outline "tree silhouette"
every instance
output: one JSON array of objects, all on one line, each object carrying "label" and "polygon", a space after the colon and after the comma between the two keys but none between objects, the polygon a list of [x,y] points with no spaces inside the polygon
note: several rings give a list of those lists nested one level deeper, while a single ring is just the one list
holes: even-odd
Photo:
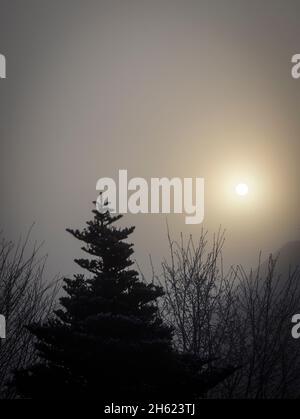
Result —
[{"label": "tree silhouette", "polygon": [[103,402],[116,401],[139,401],[160,400],[197,397],[231,373],[231,369],[207,373],[207,362],[188,355],[177,354],[172,347],[172,330],[164,324],[158,314],[157,300],[163,296],[163,289],[153,284],[146,284],[140,280],[138,274],[132,267],[133,245],[125,241],[133,233],[134,228],[119,228],[113,225],[120,220],[121,216],[113,216],[109,211],[101,212],[93,210],[94,218],[83,231],[66,230],[85,244],[81,249],[91,257],[74,261],[90,273],[88,278],[81,274],[74,275],[73,279],[64,279],[66,295],[60,300],[62,308],[55,312],[55,317],[44,324],[36,324],[29,327],[30,332],[36,337],[36,347],[40,361],[28,368],[16,372],[14,382],[20,395],[27,398],[42,399],[96,399]]},{"label": "tree silhouette", "polygon": [[41,255],[41,245],[31,247],[32,227],[25,238],[16,244],[8,240],[0,233],[0,314],[5,316],[6,322],[7,339],[3,342],[0,338],[0,399],[15,399],[15,388],[7,385],[13,371],[17,368],[26,367],[29,363],[36,362],[36,354],[33,347],[34,336],[23,326],[29,323],[45,320],[54,308],[61,281],[57,278],[47,281],[44,274],[46,258]]},{"label": "tree silhouette", "polygon": [[240,366],[239,371],[208,393],[206,397],[228,399],[283,399],[300,398],[300,347],[298,342],[292,338],[291,332],[293,315],[299,312],[300,304],[300,269],[295,265],[288,266],[290,252],[294,251],[294,246],[288,247],[283,259],[277,255],[271,255],[267,261],[262,262],[260,254],[258,267],[248,272],[240,265],[231,267],[226,273],[222,268],[222,251],[225,240],[225,233],[220,230],[214,237],[211,244],[207,232],[203,231],[196,242],[191,236],[185,241],[182,234],[179,242],[174,241],[168,233],[170,256],[162,265],[162,275],[157,282],[163,284],[166,291],[162,314],[174,328],[174,341],[178,350],[215,359],[214,366],[222,365],[222,360],[226,359],[229,364]]}]

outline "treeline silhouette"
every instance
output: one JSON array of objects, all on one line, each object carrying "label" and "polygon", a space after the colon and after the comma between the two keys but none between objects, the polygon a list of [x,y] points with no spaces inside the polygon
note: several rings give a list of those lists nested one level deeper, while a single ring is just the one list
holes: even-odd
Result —
[{"label": "treeline silhouette", "polygon": [[34,348],[32,336],[25,326],[34,323],[40,323],[46,320],[52,313],[55,306],[59,289],[58,277],[46,282],[44,278],[44,272],[46,257],[40,254],[41,246],[29,246],[32,227],[24,240],[15,244],[0,235],[0,313],[5,316],[7,323],[7,338],[5,342],[0,340],[0,399],[11,399],[16,397],[16,388],[9,384],[14,370],[22,368],[36,361],[38,356]]},{"label": "treeline silhouette", "polygon": [[262,261],[260,255],[258,267],[246,273],[242,266],[233,266],[226,275],[223,268],[222,251],[226,239],[223,231],[214,236],[213,243],[209,245],[207,233],[203,231],[196,243],[191,236],[185,243],[182,235],[179,243],[173,240],[168,233],[170,254],[169,261],[164,261],[162,275],[156,279],[164,285],[165,293],[162,309],[162,314],[166,322],[174,327],[174,338],[178,350],[215,359],[214,366],[221,366],[224,359],[231,365],[240,366],[236,372],[208,393],[207,397],[231,399],[281,399],[300,398],[300,343],[292,338],[292,317],[300,311],[300,273],[299,266],[290,266],[287,272],[280,272],[280,255],[271,255],[267,261]]},{"label": "treeline silhouette", "polygon": [[135,228],[120,228],[117,223],[122,217],[94,210],[92,219],[83,230],[66,230],[82,243],[87,257],[75,261],[88,275],[78,274],[63,280],[64,293],[56,305],[57,281],[48,284],[43,278],[44,259],[40,259],[38,249],[33,249],[31,256],[25,257],[28,241],[15,249],[13,245],[2,240],[0,252],[0,313],[7,317],[8,340],[0,343],[0,398],[51,399],[95,399],[104,403],[116,402],[125,403],[157,401],[166,402],[191,402],[206,398],[299,398],[300,382],[300,348],[290,337],[290,320],[299,307],[300,295],[299,270],[291,271],[285,280],[275,275],[276,260],[271,257],[265,273],[259,268],[247,275],[241,267],[232,268],[227,276],[223,273],[221,257],[225,234],[219,233],[209,247],[204,231],[196,245],[193,240],[174,242],[169,235],[170,257],[162,263],[162,275],[154,275],[151,281],[146,281],[132,266],[133,245],[127,241]]}]

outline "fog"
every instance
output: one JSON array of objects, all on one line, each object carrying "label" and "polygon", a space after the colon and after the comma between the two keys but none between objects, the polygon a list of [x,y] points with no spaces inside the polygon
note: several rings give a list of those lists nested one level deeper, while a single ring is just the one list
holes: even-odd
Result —
[{"label": "fog", "polygon": [[[60,272],[67,275],[77,270],[72,260],[80,254],[80,247],[64,230],[68,227],[80,228],[91,216],[92,202],[97,198],[96,183],[101,176],[117,179],[119,169],[127,169],[130,177],[142,177],[149,180],[154,177],[205,178],[205,221],[203,225],[186,225],[182,215],[170,215],[167,222],[175,239],[181,232],[197,236],[202,227],[214,233],[221,225],[227,232],[225,255],[227,264],[242,263],[248,267],[256,263],[260,249],[266,254],[278,249],[285,243],[299,238],[299,130],[300,82],[291,77],[291,57],[299,51],[300,28],[298,20],[300,3],[295,1],[193,0],[105,0],[25,0],[0,0],[0,51],[7,59],[7,79],[0,81],[0,180],[1,194],[0,225],[6,237],[16,239],[35,222],[32,240],[45,241],[44,252],[49,253],[49,276]],[[122,223],[137,226],[133,239],[136,247],[136,257],[143,270],[149,270],[148,256],[152,255],[156,267],[167,254],[166,215],[127,215]],[[242,181],[250,185],[250,197],[242,202],[232,192],[233,186]]]}]

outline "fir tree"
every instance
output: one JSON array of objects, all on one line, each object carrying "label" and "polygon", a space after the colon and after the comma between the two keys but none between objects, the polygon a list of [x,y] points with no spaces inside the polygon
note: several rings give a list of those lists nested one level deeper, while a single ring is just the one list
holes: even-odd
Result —
[{"label": "fir tree", "polygon": [[66,230],[83,243],[82,250],[90,256],[74,261],[82,268],[91,274],[87,277],[79,273],[72,279],[64,279],[66,296],[60,298],[61,308],[55,312],[55,318],[43,324],[30,325],[29,329],[35,336],[39,362],[27,369],[15,373],[15,384],[20,395],[24,397],[38,399],[96,399],[103,402],[116,401],[140,401],[176,399],[180,397],[196,397],[227,376],[230,371],[225,370],[209,376],[200,374],[204,362],[190,356],[177,354],[172,347],[172,331],[163,323],[158,314],[157,300],[164,295],[162,288],[142,282],[132,266],[133,245],[127,242],[127,238],[133,233],[134,228],[119,228],[114,225],[122,216],[113,216],[108,210],[104,213],[94,210],[94,220],[87,223],[87,227],[83,231]]}]

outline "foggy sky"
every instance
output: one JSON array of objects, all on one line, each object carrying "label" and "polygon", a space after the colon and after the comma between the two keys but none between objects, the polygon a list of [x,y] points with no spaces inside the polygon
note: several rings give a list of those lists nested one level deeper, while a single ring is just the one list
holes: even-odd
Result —
[{"label": "foggy sky", "polygon": [[[118,169],[128,169],[130,177],[204,177],[206,181],[206,215],[204,227],[213,232],[221,225],[227,229],[226,257],[229,263],[244,263],[248,266],[255,263],[260,248],[266,253],[277,250],[286,242],[299,238],[299,184],[300,82],[291,78],[291,56],[300,52],[300,1],[272,0],[183,0],[0,0],[0,52],[7,57],[7,80],[0,80],[0,181],[1,193],[0,224],[6,237],[16,238],[35,222],[34,239],[46,241],[44,248],[49,254],[49,272],[69,274],[76,270],[72,260],[80,255],[80,246],[65,231],[66,227],[80,228],[89,219],[93,201],[96,197],[96,182],[101,177],[117,177]],[[157,264],[165,256],[167,247],[165,216],[126,216],[124,223],[138,227],[133,238],[136,248],[136,256],[142,266],[146,266],[149,252]],[[241,179],[253,182],[253,201],[246,205],[230,200],[225,191],[228,184]],[[180,231],[197,236],[202,226],[185,226],[183,216],[170,216],[169,224],[175,238]]]}]

